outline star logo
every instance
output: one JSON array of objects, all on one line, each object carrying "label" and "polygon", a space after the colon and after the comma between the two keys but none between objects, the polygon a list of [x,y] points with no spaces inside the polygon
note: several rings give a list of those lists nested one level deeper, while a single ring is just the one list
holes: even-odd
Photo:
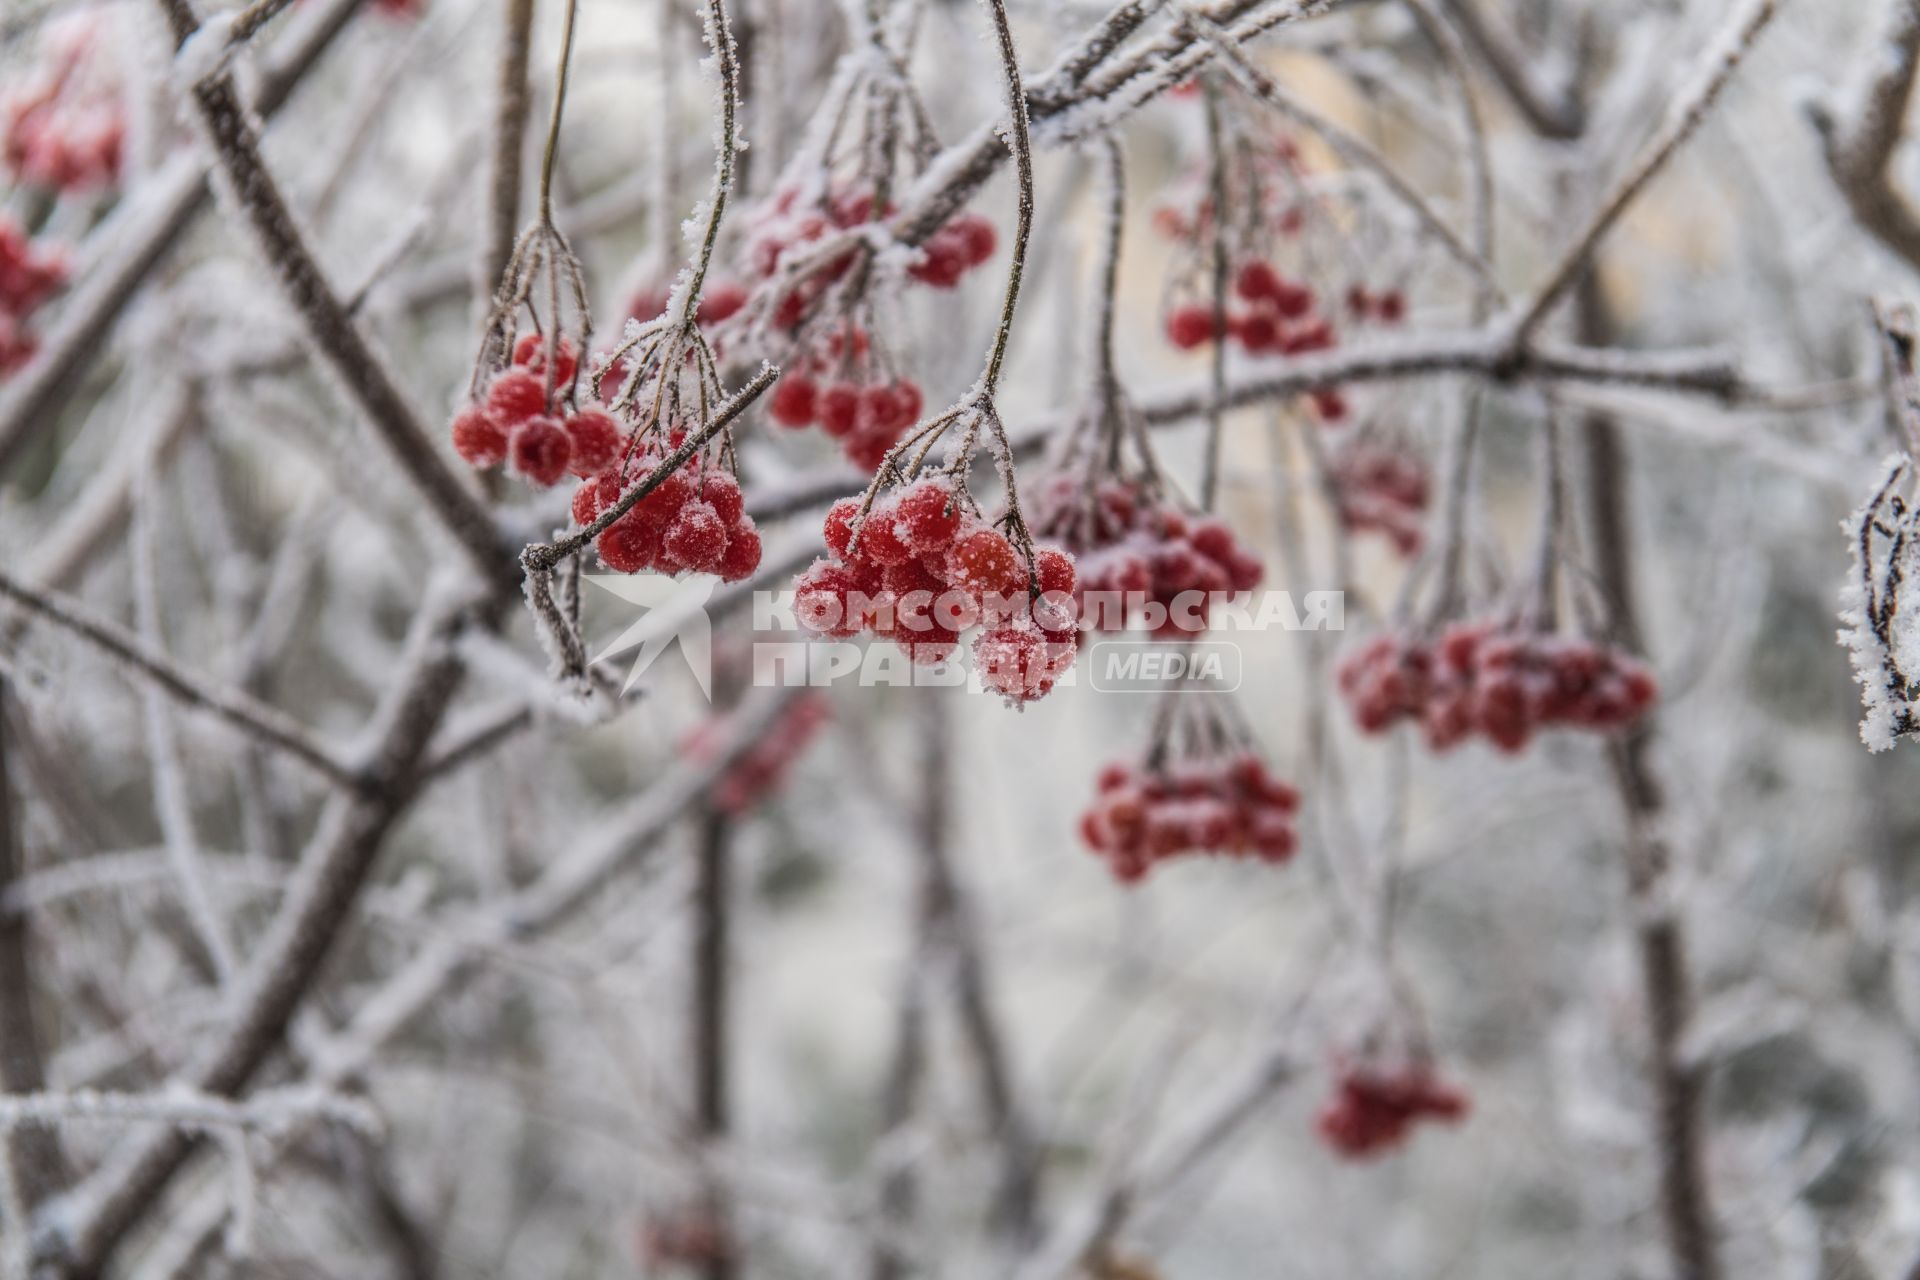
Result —
[{"label": "star logo", "polygon": [[592,660],[594,665],[635,648],[639,650],[621,691],[629,691],[654,662],[677,642],[704,696],[711,702],[711,623],[705,608],[719,580],[714,575],[698,574],[679,580],[659,575],[587,574],[585,580],[646,612]]}]

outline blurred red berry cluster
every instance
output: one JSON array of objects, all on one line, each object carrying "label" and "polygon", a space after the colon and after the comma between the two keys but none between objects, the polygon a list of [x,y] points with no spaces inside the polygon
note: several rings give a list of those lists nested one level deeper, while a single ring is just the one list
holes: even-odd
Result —
[{"label": "blurred red berry cluster", "polygon": [[27,326],[32,315],[68,279],[68,266],[64,253],[34,245],[19,224],[0,215],[0,377],[10,373],[31,358],[38,344]]},{"label": "blurred red berry cluster", "polygon": [[[1251,590],[1261,582],[1264,570],[1257,556],[1237,540],[1224,522],[1211,517],[1191,518],[1142,481],[1109,478],[1089,484],[1084,475],[1062,470],[1045,477],[1031,492],[1032,527],[1038,535],[1054,539],[1075,555],[1079,570],[1080,619],[1088,628],[1118,630],[1148,623],[1159,638],[1176,638],[1205,628],[1212,596]],[[1176,609],[1183,599],[1191,608]]]},{"label": "blurred red berry cluster", "polygon": [[1438,1079],[1427,1066],[1419,1065],[1391,1070],[1346,1066],[1340,1070],[1334,1095],[1323,1105],[1316,1119],[1321,1137],[1331,1149],[1347,1159],[1363,1159],[1379,1156],[1402,1145],[1415,1124],[1429,1120],[1457,1124],[1469,1111],[1469,1100],[1461,1090]]},{"label": "blurred red berry cluster", "polygon": [[1071,557],[1057,548],[1037,548],[1030,569],[1010,539],[967,508],[947,481],[928,478],[878,499],[863,518],[860,499],[842,499],[829,510],[823,533],[832,558],[818,560],[796,580],[795,609],[801,624],[821,636],[850,637],[866,632],[891,639],[918,664],[939,665],[956,655],[961,632],[985,624],[972,649],[981,681],[1015,703],[1044,697],[1074,660],[1078,637],[1072,602],[1076,571]]},{"label": "blurred red berry cluster", "polygon": [[[790,770],[832,715],[830,705],[820,694],[806,693],[794,699],[744,753],[740,755],[710,790],[711,801],[717,809],[731,815],[746,813],[779,789],[784,783]],[[730,717],[718,714],[697,726],[684,743],[687,753],[697,759],[710,756]]]},{"label": "blurred red berry cluster", "polygon": [[1564,727],[1604,732],[1629,726],[1651,707],[1657,695],[1657,683],[1643,664],[1616,649],[1578,636],[1542,633],[1491,620],[1471,620],[1450,625],[1434,644],[1388,631],[1372,638],[1342,661],[1338,674],[1339,687],[1361,729],[1379,733],[1400,720],[1419,720],[1433,749],[1444,750],[1477,733],[1505,752],[1520,752],[1541,730]]},{"label": "blurred red berry cluster", "polygon": [[640,1258],[650,1273],[670,1268],[695,1268],[710,1267],[736,1260],[735,1248],[723,1223],[714,1213],[702,1207],[691,1206],[672,1212],[651,1213],[640,1226],[636,1241]]},{"label": "blurred red berry cluster", "polygon": [[1329,461],[1329,477],[1337,496],[1338,516],[1344,528],[1353,533],[1378,533],[1385,536],[1401,556],[1409,557],[1419,552],[1424,540],[1424,525],[1430,498],[1430,476],[1424,461],[1410,453],[1357,440],[1335,452]]},{"label": "blurred red berry cluster", "polygon": [[9,172],[20,182],[58,192],[95,192],[117,186],[122,170],[126,128],[123,78],[105,43],[97,17],[82,13],[47,26],[36,66],[21,85],[0,97],[0,156]]},{"label": "blurred red berry cluster", "polygon": [[1295,789],[1273,777],[1256,755],[1240,754],[1184,761],[1157,770],[1115,761],[1102,770],[1094,803],[1081,817],[1081,833],[1089,848],[1106,860],[1117,881],[1134,884],[1144,878],[1154,863],[1191,855],[1212,854],[1282,863],[1292,858],[1297,842],[1293,821],[1300,799]]},{"label": "blurred red berry cluster", "polygon": [[798,430],[817,423],[826,435],[840,442],[848,459],[866,471],[875,471],[902,435],[920,419],[924,401],[920,386],[910,379],[884,376],[877,367],[866,330],[849,322],[844,328],[825,332],[810,349],[797,354],[770,397],[770,416],[778,426]]},{"label": "blurred red berry cluster", "polygon": [[[897,212],[890,203],[876,213],[872,191],[845,189],[809,200],[797,186],[783,186],[755,218],[755,230],[746,250],[747,273],[781,290],[770,308],[773,326],[788,330],[805,325],[828,290],[852,271],[862,255],[854,245],[818,263],[810,261],[810,251],[832,232],[855,228]],[[914,281],[942,289],[954,287],[970,271],[985,264],[997,249],[997,234],[991,222],[976,214],[958,213],[929,236],[907,273]]]}]

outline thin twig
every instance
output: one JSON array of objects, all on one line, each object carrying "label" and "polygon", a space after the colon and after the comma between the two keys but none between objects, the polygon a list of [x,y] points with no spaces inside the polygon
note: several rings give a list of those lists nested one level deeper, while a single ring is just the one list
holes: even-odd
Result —
[{"label": "thin twig", "polygon": [[1778,0],[1747,0],[1723,33],[1713,41],[1695,86],[1675,105],[1662,129],[1652,138],[1561,256],[1532,297],[1521,306],[1513,329],[1516,346],[1528,342],[1551,311],[1584,272],[1597,245],[1678,150],[1704,122],[1759,35],[1776,13]]},{"label": "thin twig", "polygon": [[92,616],[63,597],[36,589],[0,570],[0,596],[5,596],[121,663],[125,669],[185,706],[211,714],[311,768],[336,785],[351,788],[361,785],[360,773],[285,713],[236,691],[219,688],[148,649],[116,624]]},{"label": "thin twig", "polygon": [[[488,509],[430,445],[425,431],[384,363],[374,353],[349,311],[320,269],[261,154],[257,131],[230,75],[222,73],[192,90],[198,113],[240,207],[317,352],[327,360],[345,390],[481,574],[499,584],[512,565]],[[185,44],[200,27],[187,0],[158,0],[168,19],[176,44]]]}]

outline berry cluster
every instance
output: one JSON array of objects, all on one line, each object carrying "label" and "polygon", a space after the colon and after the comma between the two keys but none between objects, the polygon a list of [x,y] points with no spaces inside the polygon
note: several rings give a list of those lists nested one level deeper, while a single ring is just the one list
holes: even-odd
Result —
[{"label": "berry cluster", "polygon": [[1424,520],[1430,500],[1430,477],[1422,461],[1404,452],[1358,442],[1337,452],[1330,462],[1330,478],[1338,497],[1338,514],[1344,528],[1353,533],[1377,532],[1387,537],[1400,555],[1409,557],[1419,551],[1424,539]]},{"label": "berry cluster", "polygon": [[1414,1124],[1427,1119],[1454,1124],[1466,1116],[1470,1101],[1460,1089],[1440,1081],[1428,1067],[1418,1065],[1394,1070],[1342,1067],[1334,1096],[1323,1105],[1317,1117],[1318,1132],[1331,1149],[1347,1159],[1370,1159],[1402,1145]]},{"label": "berry cluster", "polygon": [[1113,874],[1122,884],[1141,881],[1155,862],[1207,852],[1283,864],[1293,855],[1297,841],[1292,819],[1300,800],[1295,789],[1273,777],[1258,758],[1248,753],[1185,762],[1160,769],[1134,767],[1124,763],[1111,763],[1101,771],[1095,803],[1081,818],[1081,834],[1090,848],[1107,861]]},{"label": "berry cluster", "polygon": [[[1080,569],[1080,618],[1088,627],[1118,630],[1133,625],[1151,625],[1157,638],[1176,638],[1204,628],[1212,596],[1254,589],[1264,576],[1260,561],[1221,521],[1211,518],[1191,519],[1144,482],[1109,477],[1089,487],[1084,476],[1062,470],[1045,478],[1030,497],[1035,533],[1057,540],[1075,555]],[[1088,595],[1112,596],[1120,609],[1083,607]],[[1175,609],[1184,596],[1191,609]]]},{"label": "berry cluster", "polygon": [[706,1208],[690,1206],[675,1212],[649,1214],[639,1229],[637,1243],[640,1255],[650,1274],[672,1267],[706,1268],[735,1259],[735,1248],[722,1221]]},{"label": "berry cluster", "polygon": [[875,502],[863,519],[860,499],[842,499],[827,514],[823,534],[832,558],[818,560],[796,580],[795,609],[801,624],[819,635],[845,638],[867,632],[893,640],[916,664],[944,664],[957,653],[961,632],[983,626],[973,645],[975,668],[983,683],[1016,705],[1044,697],[1073,663],[1079,638],[1071,604],[1076,575],[1073,558],[1055,547],[1036,548],[1029,566],[1009,538],[963,506],[961,496],[943,479],[922,480]]},{"label": "berry cluster", "polygon": [[1505,752],[1520,752],[1537,732],[1559,726],[1606,732],[1630,725],[1653,704],[1658,690],[1654,679],[1644,665],[1617,650],[1580,637],[1544,634],[1485,619],[1454,624],[1433,644],[1389,633],[1377,635],[1341,662],[1338,684],[1362,730],[1379,733],[1399,720],[1420,720],[1431,748],[1444,751],[1477,732]]},{"label": "berry cluster", "polygon": [[456,413],[450,428],[454,449],[473,467],[485,469],[509,460],[515,472],[539,487],[551,487],[569,472],[585,478],[610,465],[623,444],[622,431],[613,416],[594,406],[563,414],[554,403],[572,384],[578,367],[573,343],[561,338],[556,347],[550,397],[546,367],[547,341],[544,335],[529,333],[516,340],[510,365],[492,376],[481,399]]},{"label": "berry cluster", "polygon": [[[831,715],[830,706],[823,697],[810,693],[797,697],[711,788],[710,799],[715,808],[729,815],[744,814],[781,787],[788,772]],[[687,753],[699,759],[709,756],[726,718],[716,716],[697,727],[684,744]]]},{"label": "berry cluster", "polygon": [[68,268],[64,256],[52,250],[37,250],[17,223],[0,216],[0,375],[5,375],[26,362],[36,349],[36,342],[26,325],[33,312],[66,282]]},{"label": "berry cluster", "polygon": [[[1212,174],[1189,172],[1154,216],[1155,227],[1176,245],[1175,276],[1163,322],[1168,340],[1180,350],[1194,350],[1221,339],[1235,341],[1250,355],[1296,356],[1336,348],[1343,323],[1397,325],[1407,314],[1406,296],[1398,287],[1371,287],[1359,281],[1330,278],[1329,266],[1366,260],[1357,244],[1370,225],[1366,208],[1328,208],[1328,196],[1316,193],[1299,149],[1292,139],[1248,127],[1238,113],[1230,113],[1228,125],[1235,133],[1223,178],[1224,209],[1217,211]],[[1322,387],[1307,397],[1321,422],[1343,422],[1352,411],[1340,387]],[[1220,243],[1230,272],[1217,324],[1213,295],[1214,247]]]},{"label": "berry cluster", "polygon": [[910,379],[880,376],[868,333],[850,322],[845,328],[829,331],[809,351],[796,355],[770,397],[769,413],[775,424],[795,431],[817,423],[826,435],[839,441],[848,459],[866,471],[875,471],[903,434],[919,420],[925,400],[918,384]]},{"label": "berry cluster", "polygon": [[[783,187],[756,219],[756,231],[746,251],[751,274],[769,282],[782,273],[831,232],[863,226],[877,218],[872,192],[844,190],[817,200],[804,200],[798,186]],[[959,213],[928,237],[907,273],[914,281],[939,289],[952,289],[970,271],[986,263],[996,251],[998,236],[992,223],[977,214]],[[788,330],[802,325],[829,288],[849,274],[859,257],[858,249],[850,248],[817,267],[810,267],[773,303],[773,325]],[[890,204],[878,211],[879,218],[890,217],[896,210]]]},{"label": "berry cluster", "polygon": [[[1254,257],[1241,263],[1232,274],[1232,295],[1223,316],[1226,335],[1252,355],[1271,354],[1295,355],[1331,349],[1338,344],[1333,323],[1317,313],[1318,301],[1314,290],[1306,282],[1289,280],[1268,260]],[[1169,341],[1179,349],[1190,350],[1211,342],[1217,336],[1210,302],[1190,301],[1170,308],[1165,322]]]},{"label": "berry cluster", "polygon": [[29,84],[0,100],[0,158],[19,181],[55,191],[95,191],[118,184],[127,129],[121,78],[101,44],[99,27],[83,16],[49,29],[42,73]]},{"label": "berry cluster", "polygon": [[[711,279],[704,285],[695,314],[696,323],[703,327],[719,324],[740,312],[748,300],[748,291],[736,281],[725,279]],[[671,300],[670,289],[656,284],[637,289],[629,299],[628,316],[644,323],[662,314]]]},{"label": "berry cluster", "polygon": [[[754,520],[744,511],[744,497],[737,479],[723,466],[711,464],[697,452],[596,537],[595,546],[603,565],[619,573],[636,573],[651,569],[664,573],[711,572],[727,582],[744,581],[759,568],[763,548]],[[572,518],[583,527],[588,526],[655,470],[665,455],[657,443],[618,440],[613,448],[619,459],[583,480],[572,501]],[[677,432],[666,442],[666,449],[676,448],[684,437]]]}]

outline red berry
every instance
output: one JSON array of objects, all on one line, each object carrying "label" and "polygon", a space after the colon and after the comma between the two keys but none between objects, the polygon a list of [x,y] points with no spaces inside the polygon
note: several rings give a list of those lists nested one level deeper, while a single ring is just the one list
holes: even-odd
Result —
[{"label": "red berry", "polygon": [[901,379],[894,382],[894,394],[897,419],[896,429],[903,429],[918,422],[922,414],[924,402],[922,391],[918,384],[910,380]]},{"label": "red berry", "polygon": [[883,566],[901,564],[914,558],[915,552],[904,537],[897,500],[883,500],[875,504],[858,527],[854,548],[856,554]]},{"label": "red berry", "polygon": [[594,480],[590,479],[581,484],[576,490],[571,503],[571,513],[575,524],[584,528],[589,525],[597,518],[599,510],[598,485]]},{"label": "red berry", "polygon": [[789,374],[780,380],[774,392],[769,410],[774,422],[784,427],[796,429],[805,427],[814,421],[816,410],[817,386],[812,380],[798,374]]},{"label": "red berry", "polygon": [[856,432],[845,439],[843,446],[846,457],[857,467],[867,472],[877,471],[889,454],[897,441],[892,432]]},{"label": "red berry", "polygon": [[964,214],[954,219],[950,225],[954,231],[956,241],[962,250],[964,259],[969,267],[978,267],[992,257],[997,247],[997,232],[993,223],[978,214]]},{"label": "red berry", "polygon": [[569,436],[560,422],[550,416],[538,416],[523,421],[511,434],[510,449],[513,466],[526,479],[542,487],[548,487],[557,482],[567,470],[571,452]]},{"label": "red berry", "polygon": [[1174,308],[1166,318],[1166,331],[1170,342],[1179,349],[1190,350],[1205,344],[1213,338],[1215,330],[1212,308],[1196,304],[1189,304]]},{"label": "red berry", "polygon": [[944,226],[928,238],[922,247],[921,257],[909,270],[909,275],[915,280],[936,288],[952,288],[957,284],[969,266],[969,243]]},{"label": "red berry", "polygon": [[839,500],[831,506],[824,521],[823,536],[828,549],[838,558],[846,559],[852,536],[853,526],[859,515],[861,499],[852,497]]},{"label": "red berry", "polygon": [[701,324],[715,324],[725,321],[740,311],[747,301],[748,293],[744,287],[734,282],[717,282],[706,288],[696,317]]},{"label": "red berry", "polygon": [[569,469],[575,476],[586,477],[603,470],[616,459],[622,444],[622,431],[613,416],[599,408],[589,407],[580,410],[567,419],[565,427],[570,440],[571,452]]},{"label": "red berry", "polygon": [[730,527],[740,522],[744,509],[744,498],[738,479],[724,470],[714,469],[706,472],[696,483],[697,496],[712,505],[724,524]]},{"label": "red berry", "polygon": [[951,485],[943,480],[931,479],[916,483],[904,491],[897,500],[898,517],[907,543],[918,555],[942,551],[951,545],[962,524],[963,515]]},{"label": "red berry", "polygon": [[511,428],[544,412],[546,401],[544,382],[540,376],[524,368],[517,367],[502,372],[494,378],[488,390],[487,407],[503,426]]},{"label": "red berry", "polygon": [[886,384],[874,384],[861,389],[854,430],[866,435],[892,437],[898,422],[898,410],[892,388]]},{"label": "red berry", "polygon": [[849,605],[849,597],[859,588],[855,577],[846,566],[823,560],[817,561],[795,581],[795,616],[804,628],[822,636],[846,637],[858,634],[861,624]]},{"label": "red berry", "polygon": [[1255,259],[1244,263],[1237,271],[1234,282],[1235,293],[1243,300],[1254,302],[1276,297],[1281,290],[1282,282],[1273,267],[1264,260]]},{"label": "red berry", "polygon": [[1071,594],[1076,584],[1076,569],[1073,559],[1063,551],[1054,547],[1042,547],[1035,552],[1034,566],[1038,589],[1043,593]]},{"label": "red berry", "polygon": [[658,531],[629,516],[617,521],[597,537],[595,545],[601,561],[609,568],[622,573],[636,573],[652,567],[658,559],[659,549]]},{"label": "red berry", "polygon": [[662,547],[666,558],[672,563],[692,572],[704,572],[716,568],[724,558],[727,547],[727,526],[710,503],[694,500],[686,503],[665,530]]},{"label": "red berry", "polygon": [[[513,354],[513,364],[523,367],[544,381],[547,350],[547,335],[528,333],[516,342]],[[558,339],[554,383],[556,388],[565,388],[573,381],[578,365],[577,355],[571,342],[563,337]]]},{"label": "red berry", "polygon": [[461,458],[473,466],[483,468],[493,467],[504,459],[508,450],[508,434],[479,406],[470,406],[456,415],[451,424],[452,444]]},{"label": "red berry", "polygon": [[824,431],[834,438],[844,437],[853,431],[857,423],[861,399],[861,388],[855,384],[842,382],[830,385],[819,394],[816,405],[817,420]]},{"label": "red berry", "polygon": [[725,554],[715,570],[726,583],[738,582],[751,577],[759,568],[762,558],[762,541],[751,521],[742,520],[729,531]]},{"label": "red berry", "polygon": [[1282,281],[1272,295],[1275,307],[1282,317],[1291,320],[1301,319],[1313,311],[1316,303],[1316,296],[1310,287]]},{"label": "red berry", "polygon": [[1049,641],[1037,631],[1017,626],[1004,626],[983,632],[976,640],[973,648],[975,668],[983,684],[1015,703],[1034,701],[1046,695],[1071,664],[1073,646]]},{"label": "red berry", "polygon": [[948,579],[956,586],[982,598],[994,596],[1012,598],[1025,590],[1026,577],[1013,546],[1004,535],[993,529],[980,529],[957,540],[947,558]]}]

